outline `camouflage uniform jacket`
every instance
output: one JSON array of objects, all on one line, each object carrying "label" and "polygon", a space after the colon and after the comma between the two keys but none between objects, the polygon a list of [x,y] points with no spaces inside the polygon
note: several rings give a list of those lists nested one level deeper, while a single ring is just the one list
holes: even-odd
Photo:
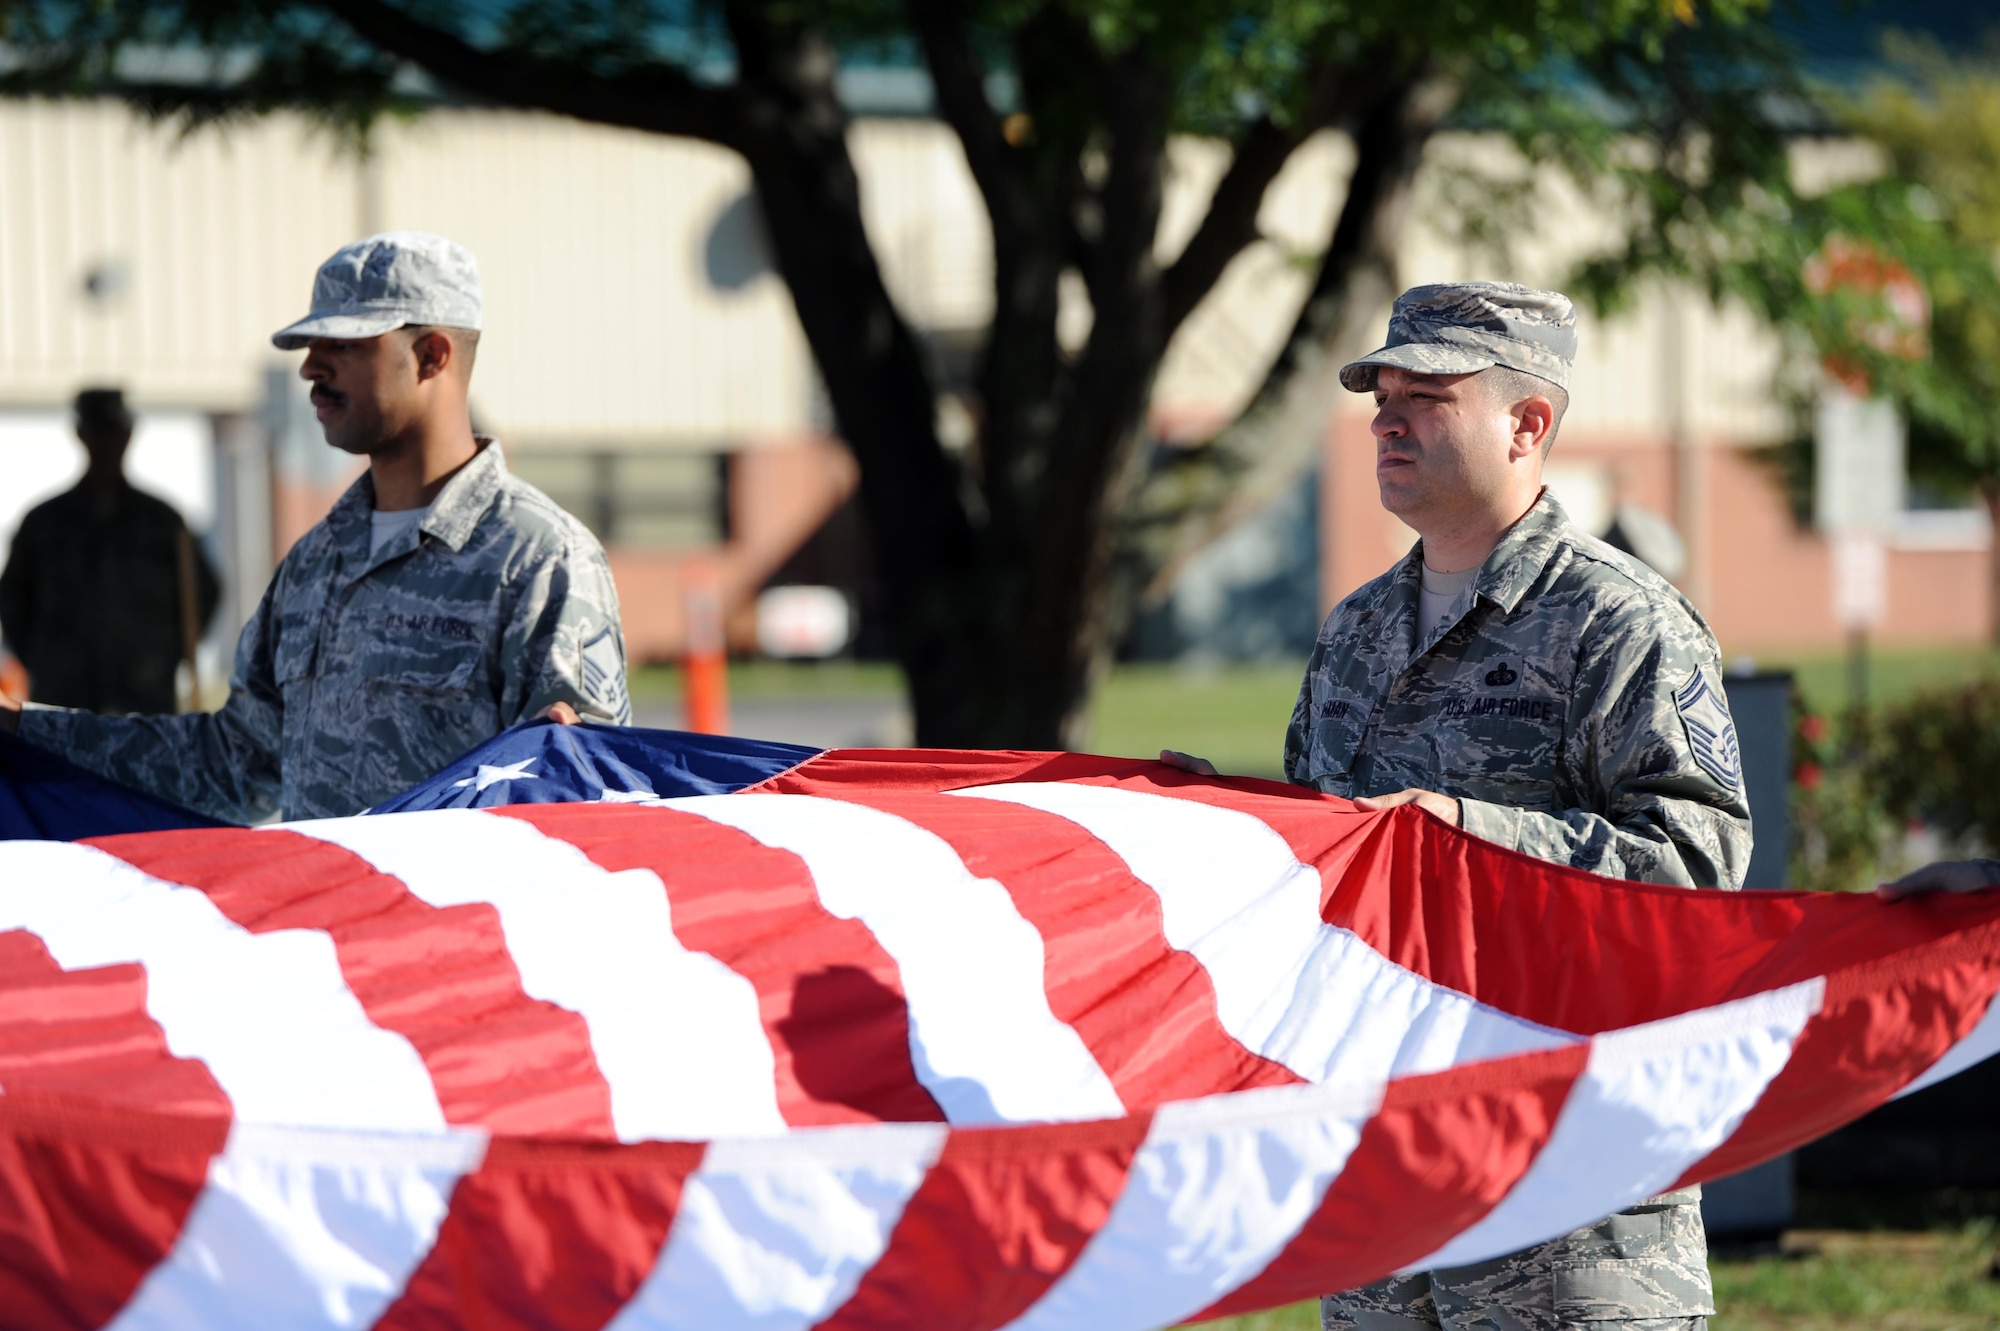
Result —
[{"label": "camouflage uniform jacket", "polygon": [[[1695,887],[1740,888],[1751,849],[1749,817],[1712,634],[1691,605],[1658,575],[1576,529],[1547,491],[1484,563],[1458,618],[1416,637],[1422,549],[1342,601],[1322,627],[1286,738],[1285,767],[1291,781],[1352,798],[1420,787],[1458,798],[1465,829],[1527,854],[1616,877]],[[1696,1187],[1670,1193],[1547,1243],[1473,1267],[1406,1275],[1322,1300],[1324,1328],[1502,1325],[1539,1330],[1586,1319],[1680,1328],[1713,1311]]]},{"label": "camouflage uniform jacket", "polygon": [[1657,574],[1573,527],[1558,503],[1546,492],[1483,564],[1460,618],[1415,636],[1422,548],[1336,606],[1321,630],[1287,734],[1284,766],[1290,781],[1351,798],[1421,788],[1458,798],[1466,830],[1524,853],[1614,877],[1693,887],[1740,888],[1751,849],[1749,817],[1712,634],[1691,605]]},{"label": "camouflage uniform jacket", "polygon": [[419,527],[404,531],[371,557],[372,479],[364,474],[286,556],[239,640],[228,702],[214,715],[102,717],[75,711],[32,709],[22,714],[20,735],[97,773],[213,816],[252,823],[278,809],[287,820],[353,814],[429,776],[469,748],[559,700],[571,703],[584,718],[621,724],[630,720],[616,591],[602,549],[590,533],[540,491],[508,474],[498,445],[482,438],[480,452],[446,483]]}]

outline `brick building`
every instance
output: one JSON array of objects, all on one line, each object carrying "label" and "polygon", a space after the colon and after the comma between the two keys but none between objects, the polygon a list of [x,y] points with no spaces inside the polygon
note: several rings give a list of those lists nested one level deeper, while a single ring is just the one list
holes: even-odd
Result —
[{"label": "brick building", "polygon": [[[131,465],[142,482],[175,498],[205,532],[231,587],[215,640],[226,648],[277,558],[352,476],[351,462],[320,444],[288,357],[269,348],[267,333],[298,315],[318,260],[355,235],[395,226],[441,231],[469,246],[482,261],[489,321],[473,392],[479,424],[502,438],[511,465],[591,523],[610,548],[636,659],[670,659],[682,648],[681,571],[694,559],[719,571],[735,642],[749,644],[751,601],[772,578],[857,584],[866,561],[847,500],[857,475],[831,430],[783,284],[768,270],[743,164],[715,147],[523,114],[453,109],[386,127],[367,160],[353,158],[285,116],[182,140],[106,103],[0,102],[0,514],[1,541],[25,508],[81,469],[63,434],[66,400],[84,384],[122,384],[144,417]],[[1825,543],[1799,527],[1751,451],[1792,429],[1771,393],[1777,342],[1745,316],[1663,289],[1611,324],[1586,326],[1572,409],[1553,462],[1552,481],[1581,518],[1636,503],[1676,523],[1691,553],[1684,583],[1733,653],[1835,646]],[[990,238],[955,139],[921,115],[871,114],[853,130],[868,222],[893,292],[935,357],[946,436],[970,422],[962,393],[990,299]],[[1197,437],[1236,410],[1290,324],[1307,279],[1290,255],[1322,243],[1346,176],[1348,145],[1329,134],[1301,151],[1266,199],[1263,233],[1173,342],[1156,390],[1155,429],[1165,441]],[[1298,440],[1314,502],[1291,505],[1315,527],[1321,607],[1389,564],[1410,538],[1375,502],[1365,402],[1337,393],[1320,438]],[[1988,632],[1985,519],[1975,511],[1912,512],[1894,545],[1887,641],[1972,640]],[[1405,247],[1406,282],[1478,275],[1548,281],[1591,242],[1594,221],[1577,201],[1551,197],[1550,223],[1507,274],[1458,251],[1420,223]],[[1227,157],[1214,143],[1177,142],[1160,247],[1170,257],[1191,231]],[[1079,286],[1063,317],[1079,339],[1090,316]],[[1458,138],[1440,153],[1494,153],[1492,143]]]}]

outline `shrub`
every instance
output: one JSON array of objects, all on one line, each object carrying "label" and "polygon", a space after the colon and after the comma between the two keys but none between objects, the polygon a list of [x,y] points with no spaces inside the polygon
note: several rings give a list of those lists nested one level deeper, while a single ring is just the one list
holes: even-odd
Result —
[{"label": "shrub", "polygon": [[1900,821],[1919,818],[1935,826],[1955,843],[1974,838],[1986,847],[2000,846],[2000,677],[1988,677],[1966,685],[1926,692],[1884,712],[1869,764],[1883,807]]},{"label": "shrub", "polygon": [[1865,714],[1852,714],[1838,726],[1829,725],[1823,717],[1800,708],[1795,711],[1791,795],[1793,835],[1788,876],[1790,887],[1811,890],[1859,891],[1872,889],[1899,860],[1899,822],[1881,799],[1881,783],[1874,771],[1874,752],[1880,738]]}]

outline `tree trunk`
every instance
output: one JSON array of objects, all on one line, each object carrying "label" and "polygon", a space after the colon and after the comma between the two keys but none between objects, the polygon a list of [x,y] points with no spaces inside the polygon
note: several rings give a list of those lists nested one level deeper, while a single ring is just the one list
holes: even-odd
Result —
[{"label": "tree trunk", "polygon": [[[788,31],[746,0],[728,7],[739,56],[739,126],[731,140],[750,162],[775,252],[844,435],[860,461],[860,495],[922,746],[1055,749],[1077,741],[1089,693],[1130,621],[1130,599],[1110,585],[1117,539],[1134,484],[1154,379],[1165,351],[1168,305],[1154,252],[1162,202],[1172,81],[1141,47],[1099,58],[1054,14],[1023,34],[1023,75],[1031,107],[1039,70],[1078,60],[1097,61],[1090,78],[1053,81],[1095,88],[1089,114],[1056,100],[1036,109],[1037,145],[1005,163],[981,159],[995,227],[997,313],[980,379],[986,425],[979,454],[967,469],[940,448],[934,430],[935,396],[914,335],[890,300],[861,220],[860,193],[825,41],[808,29]],[[1330,251],[1327,278],[1343,297],[1388,200],[1399,196],[1413,135],[1404,115],[1407,85],[1366,115],[1357,196]],[[1071,264],[1081,271],[1094,308],[1090,337],[1079,355],[1064,357],[1055,339],[1056,279]],[[1103,176],[1087,183],[1077,171],[1085,124],[1097,124]],[[1303,323],[1323,322],[1327,291],[1319,290]]]}]

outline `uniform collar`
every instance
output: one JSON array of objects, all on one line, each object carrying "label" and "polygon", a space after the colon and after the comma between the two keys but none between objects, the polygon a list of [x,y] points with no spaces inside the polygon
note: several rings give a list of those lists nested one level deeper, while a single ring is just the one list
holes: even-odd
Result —
[{"label": "uniform collar", "polygon": [[1510,614],[1536,582],[1571,528],[1569,517],[1546,486],[1530,510],[1511,527],[1484,563],[1475,582],[1476,594],[1490,600]]},{"label": "uniform collar", "polygon": [[[1530,510],[1510,528],[1480,569],[1468,607],[1484,597],[1510,615],[1538,579],[1570,528],[1569,518],[1551,492],[1545,487]],[[1382,605],[1385,640],[1396,645],[1397,673],[1430,650],[1455,624],[1429,625],[1419,636],[1417,623],[1424,549],[1420,540],[1393,571]]]},{"label": "uniform collar", "polygon": [[499,492],[508,474],[500,448],[492,436],[474,435],[478,450],[473,458],[449,479],[434,501],[419,529],[441,541],[455,553],[462,549]]},{"label": "uniform collar", "polygon": [[[461,550],[500,490],[508,473],[499,447],[491,436],[475,435],[478,452],[449,479],[434,500],[418,530],[437,538],[455,553]],[[356,568],[368,565],[371,540],[370,518],[374,510],[373,478],[365,471],[342,495],[327,515],[326,523],[336,543],[354,558]]]}]

